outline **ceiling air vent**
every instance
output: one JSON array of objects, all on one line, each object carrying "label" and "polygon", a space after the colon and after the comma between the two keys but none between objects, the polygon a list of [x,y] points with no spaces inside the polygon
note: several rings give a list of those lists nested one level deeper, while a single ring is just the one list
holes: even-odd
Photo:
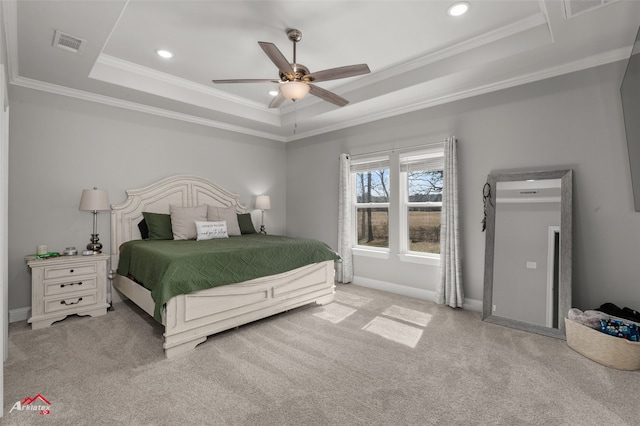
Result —
[{"label": "ceiling air vent", "polygon": [[86,41],[76,37],[61,32],[56,30],[54,35],[53,46],[58,48],[76,53],[81,53],[84,48]]},{"label": "ceiling air vent", "polygon": [[564,0],[564,5],[566,18],[568,19],[580,14],[603,6],[617,1],[619,0]]}]

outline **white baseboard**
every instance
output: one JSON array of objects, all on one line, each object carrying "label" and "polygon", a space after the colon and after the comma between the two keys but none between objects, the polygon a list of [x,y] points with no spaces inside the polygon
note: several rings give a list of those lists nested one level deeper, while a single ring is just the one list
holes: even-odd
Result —
[{"label": "white baseboard", "polygon": [[[362,277],[354,276],[352,282],[354,284],[373,289],[384,291],[405,296],[412,297],[433,302],[436,302],[436,293],[433,291],[406,286]],[[475,299],[465,298],[463,305],[463,309],[478,312],[482,312],[483,302]]]},{"label": "white baseboard", "polygon": [[480,312],[480,314],[483,310],[483,302],[484,301],[475,299],[465,298],[464,301],[463,305],[463,309],[471,311]]},{"label": "white baseboard", "polygon": [[25,308],[21,308],[13,309],[9,310],[9,322],[12,323],[16,322],[25,321],[29,318],[31,309],[30,307],[23,307]]},{"label": "white baseboard", "polygon": [[436,295],[434,291],[426,290],[377,280],[356,276],[354,276],[352,282],[354,284],[369,288],[388,292],[430,301],[435,302],[436,298]]}]

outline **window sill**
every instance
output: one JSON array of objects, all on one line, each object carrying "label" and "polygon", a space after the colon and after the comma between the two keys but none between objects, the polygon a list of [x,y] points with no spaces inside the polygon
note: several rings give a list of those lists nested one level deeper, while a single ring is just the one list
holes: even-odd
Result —
[{"label": "window sill", "polygon": [[434,255],[429,256],[425,255],[402,254],[398,254],[400,261],[404,262],[420,264],[425,265],[436,266],[440,266],[440,256]]},{"label": "window sill", "polygon": [[352,254],[358,256],[368,257],[388,260],[390,256],[389,251],[375,250],[360,248],[352,248]]}]

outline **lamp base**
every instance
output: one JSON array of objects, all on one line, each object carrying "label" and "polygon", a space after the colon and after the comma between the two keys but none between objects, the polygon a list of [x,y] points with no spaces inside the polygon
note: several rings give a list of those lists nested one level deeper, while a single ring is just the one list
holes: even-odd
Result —
[{"label": "lamp base", "polygon": [[101,253],[102,245],[99,241],[98,234],[91,234],[91,241],[92,242],[87,245],[87,249],[93,251],[94,254],[98,254]]},{"label": "lamp base", "polygon": [[259,234],[264,234],[266,235],[267,233],[265,229],[265,226],[263,225],[261,225],[260,229]]}]

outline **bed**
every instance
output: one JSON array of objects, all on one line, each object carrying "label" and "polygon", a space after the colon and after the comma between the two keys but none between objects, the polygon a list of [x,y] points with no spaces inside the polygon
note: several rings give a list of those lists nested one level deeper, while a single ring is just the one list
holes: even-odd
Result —
[{"label": "bed", "polygon": [[[335,289],[334,276],[334,260],[324,260],[276,274],[173,296],[164,304],[161,317],[155,316],[164,327],[164,353],[167,358],[172,358],[193,349],[210,335],[298,307],[309,304],[326,304],[333,301]],[[134,240],[142,240],[139,225],[143,218],[143,212],[149,213],[168,214],[170,206],[192,207],[204,205],[235,209],[238,214],[248,213],[248,209],[240,203],[238,196],[201,177],[181,175],[167,178],[140,189],[127,190],[127,199],[121,204],[111,205],[111,268],[117,270],[124,243],[135,244]],[[147,286],[152,283],[139,284],[133,277],[112,271],[113,299],[117,297],[129,299],[151,316],[157,313],[157,303]]]}]

